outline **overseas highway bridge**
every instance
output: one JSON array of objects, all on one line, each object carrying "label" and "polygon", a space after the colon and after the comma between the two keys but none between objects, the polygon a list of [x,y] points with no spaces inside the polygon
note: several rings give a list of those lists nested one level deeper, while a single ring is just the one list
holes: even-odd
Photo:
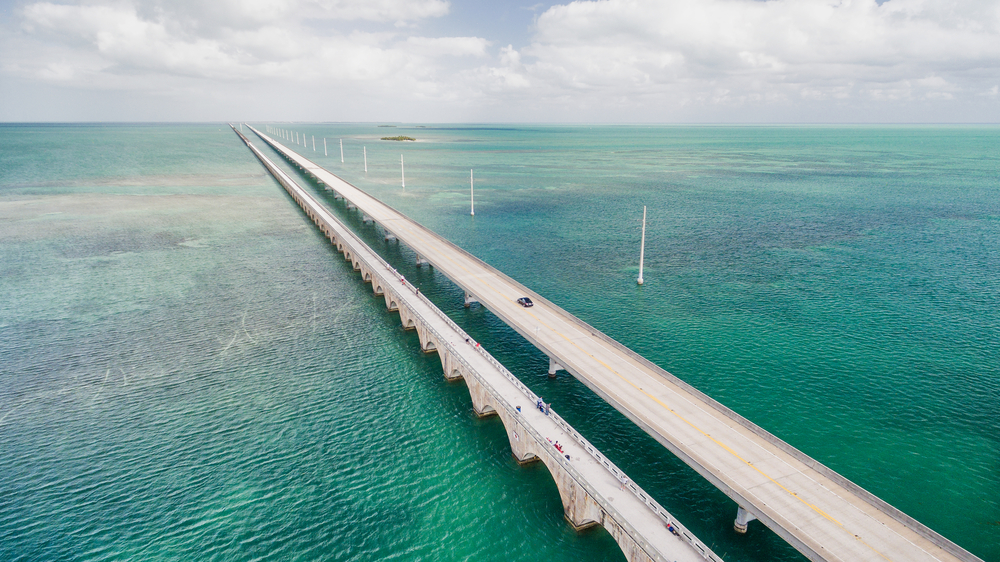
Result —
[{"label": "overseas highway bridge", "polygon": [[[261,131],[250,129],[295,166],[341,196],[383,229],[416,252],[420,261],[426,261],[466,292],[466,302],[479,302],[550,358],[550,373],[565,369],[735,501],[735,528],[745,532],[748,521],[758,519],[811,560],[850,562],[909,562],[980,561],[977,557],[659,367],[469,253],[316,164]],[[531,309],[519,306],[515,300],[526,295],[536,303]]]}]

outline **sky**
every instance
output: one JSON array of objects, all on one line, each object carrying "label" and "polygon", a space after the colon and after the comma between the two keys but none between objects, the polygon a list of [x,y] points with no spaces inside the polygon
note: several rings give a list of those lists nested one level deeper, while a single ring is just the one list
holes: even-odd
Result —
[{"label": "sky", "polygon": [[606,0],[563,3],[463,0],[0,0],[0,122],[131,121],[239,121],[676,123],[1000,123],[1000,0]]}]

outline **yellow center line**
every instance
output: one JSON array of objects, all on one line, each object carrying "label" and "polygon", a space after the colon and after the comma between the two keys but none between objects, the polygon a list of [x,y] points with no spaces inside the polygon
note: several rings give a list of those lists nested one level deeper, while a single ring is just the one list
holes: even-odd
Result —
[{"label": "yellow center line", "polygon": [[[687,425],[711,441],[813,511],[847,531],[842,523],[814,504],[810,503],[763,471],[730,447],[702,429],[655,396],[646,391],[617,370],[582,347],[569,337],[545,322],[530,310],[524,309],[525,312],[550,331],[558,335],[578,350],[598,363],[640,393],[661,406]],[[513,300],[510,296],[495,287],[476,273],[455,260],[446,252],[438,251],[439,255],[473,277],[477,281],[508,301]],[[396,219],[412,237],[428,246],[435,246],[436,240],[429,240],[421,234],[424,229],[414,225],[401,216]],[[878,550],[855,534],[854,538],[886,560],[892,561]],[[324,172],[339,180],[336,176],[322,168],[313,166],[313,169]],[[381,203],[361,192],[376,205]],[[340,179],[341,182],[359,192],[361,191]],[[425,252],[422,257],[428,258]],[[583,334],[589,339],[589,335]]]},{"label": "yellow center line", "polygon": [[[646,391],[614,368],[588,351],[562,332],[551,326],[530,310],[523,310],[541,325],[558,335],[575,348],[601,365],[620,379],[671,413],[686,424],[713,442],[790,495],[833,523],[843,527],[842,523],[828,514],[817,506],[808,502],[763,471],[730,447],[708,433],[653,395]],[[446,253],[442,253],[443,257],[456,266],[472,276],[498,294],[508,300],[511,298],[458,262]],[[426,245],[430,245],[429,240],[411,231],[410,234]]]}]

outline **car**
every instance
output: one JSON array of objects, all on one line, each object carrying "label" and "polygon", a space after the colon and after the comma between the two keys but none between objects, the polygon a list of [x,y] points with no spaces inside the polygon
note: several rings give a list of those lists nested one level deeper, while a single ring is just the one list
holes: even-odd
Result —
[{"label": "car", "polygon": [[526,308],[528,307],[532,307],[533,303],[530,298],[526,297],[521,297],[516,300],[517,303]]}]

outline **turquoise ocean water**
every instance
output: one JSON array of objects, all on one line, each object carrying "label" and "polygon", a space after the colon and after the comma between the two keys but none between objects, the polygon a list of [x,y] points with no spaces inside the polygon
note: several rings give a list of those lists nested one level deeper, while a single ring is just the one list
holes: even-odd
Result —
[{"label": "turquoise ocean water", "polygon": [[[543,466],[517,467],[498,419],[476,420],[464,384],[444,382],[438,360],[419,351],[415,334],[404,331],[225,125],[0,125],[0,560],[622,560],[616,544],[600,529],[575,534],[564,521],[556,489]],[[300,152],[452,240],[987,561],[1000,561],[1000,133],[997,127],[587,127],[283,124],[311,139]],[[460,292],[429,268],[415,268],[410,250],[382,240],[375,229],[328,196],[325,201],[436,302],[726,560],[759,561],[804,559],[758,522],[742,537],[731,531],[736,506],[572,378],[547,378],[545,358],[481,307],[463,308]],[[645,286],[635,286],[642,206],[648,206]],[[469,168],[476,173],[476,217],[468,216]],[[396,133],[418,138],[413,144],[377,140]],[[400,186],[399,154],[406,160],[406,189]]]}]

